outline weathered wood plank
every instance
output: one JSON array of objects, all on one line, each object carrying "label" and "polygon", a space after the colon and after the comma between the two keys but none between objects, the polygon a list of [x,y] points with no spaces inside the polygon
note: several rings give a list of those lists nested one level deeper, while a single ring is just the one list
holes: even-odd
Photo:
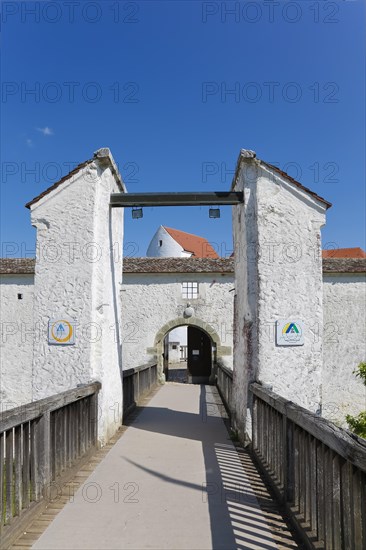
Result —
[{"label": "weathered wood plank", "polygon": [[316,478],[317,509],[317,533],[318,541],[324,544],[325,542],[325,496],[324,469],[325,471],[324,460],[325,460],[324,453],[325,449],[324,445],[321,441],[317,440],[316,447],[316,467],[317,471]]},{"label": "weathered wood plank", "polygon": [[295,461],[294,438],[294,424],[283,415],[283,433],[284,431],[283,440],[284,447],[283,452],[283,456],[285,457],[284,472],[284,493],[285,499],[290,505],[294,505],[295,493]]},{"label": "weathered wood plank", "polygon": [[326,446],[325,445],[324,454],[324,488],[325,510],[325,546],[326,550],[333,550],[333,478],[332,471],[333,451]]},{"label": "weathered wood plank", "polygon": [[348,460],[362,470],[366,472],[366,444],[359,438],[354,437],[349,433],[322,417],[320,417],[309,411],[291,402],[264,388],[258,384],[255,383],[250,385],[250,391],[256,395],[266,403],[283,414],[313,436],[322,441],[330,448],[336,452],[345,459]]},{"label": "weathered wood plank", "polygon": [[12,428],[6,432],[5,441],[5,464],[6,470],[5,479],[6,487],[5,522],[7,525],[12,517],[13,499],[14,490],[13,467],[13,452],[14,432]]},{"label": "weathered wood plank", "polygon": [[27,508],[29,506],[30,498],[30,442],[30,426],[28,421],[23,426],[23,450],[22,479],[23,495],[22,499],[23,503],[23,508]]},{"label": "weathered wood plank", "polygon": [[86,396],[92,395],[100,391],[101,385],[98,381],[93,383],[81,386],[44,399],[40,400],[12,409],[0,413],[0,432],[2,432],[17,425],[41,416],[44,412],[54,410],[73,402]]},{"label": "weathered wood plank", "polygon": [[256,452],[258,449],[258,411],[257,400],[256,396],[253,396],[253,403],[252,424],[252,437],[253,447]]},{"label": "weathered wood plank", "polygon": [[301,510],[300,509],[300,449],[299,436],[300,428],[294,424],[294,505],[297,511]]},{"label": "weathered wood plank", "polygon": [[21,511],[22,507],[22,425],[17,425],[14,430],[14,515],[19,515]]},{"label": "weathered wood plank", "polygon": [[1,534],[4,522],[4,492],[5,488],[4,485],[5,463],[4,459],[5,449],[5,433],[0,433],[0,532]]},{"label": "weathered wood plank", "polygon": [[310,475],[311,479],[310,488],[310,519],[311,531],[317,533],[317,494],[316,489],[317,475],[316,452],[316,440],[313,436],[309,436],[310,456]]},{"label": "weathered wood plank", "polygon": [[305,437],[305,433],[303,430],[299,430],[299,511],[302,517],[305,518],[306,493],[306,470],[305,447],[305,443],[304,441]]},{"label": "weathered wood plank", "polygon": [[342,531],[342,548],[354,548],[353,523],[353,516],[352,509],[353,505],[352,486],[352,465],[347,461],[343,460],[341,464],[341,495],[340,499],[341,505]]},{"label": "weathered wood plank", "polygon": [[305,473],[305,477],[304,481],[305,485],[304,487],[305,499],[304,515],[306,523],[310,524],[311,518],[311,500],[310,496],[311,492],[311,486],[312,482],[310,464],[310,441],[309,443],[310,434],[304,432],[304,453]]},{"label": "weathered wood plank", "polygon": [[363,535],[363,529],[362,506],[362,474],[358,469],[353,468],[353,486],[352,490],[353,496],[353,508],[354,530],[354,540],[355,548],[364,548],[363,543],[366,543],[366,541]]},{"label": "weathered wood plank", "polygon": [[337,454],[333,454],[332,467],[332,489],[333,519],[332,525],[333,529],[333,550],[341,550],[342,546],[341,521],[341,504],[340,500],[341,486],[340,459],[341,459]]},{"label": "weathered wood plank", "polygon": [[35,420],[30,421],[30,501],[37,501],[39,497],[39,486],[37,472],[37,468],[38,456],[39,452],[37,442],[38,444],[37,433],[38,435],[37,427],[37,423],[38,419],[33,419]]}]

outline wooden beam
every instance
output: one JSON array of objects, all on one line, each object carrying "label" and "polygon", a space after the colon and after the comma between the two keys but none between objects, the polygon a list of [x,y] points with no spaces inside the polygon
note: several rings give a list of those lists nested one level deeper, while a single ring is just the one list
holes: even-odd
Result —
[{"label": "wooden beam", "polygon": [[182,206],[223,205],[233,205],[243,203],[243,192],[226,192],[218,191],[216,192],[181,192],[151,193],[116,193],[111,195],[110,205],[113,207],[132,207],[165,206]]}]

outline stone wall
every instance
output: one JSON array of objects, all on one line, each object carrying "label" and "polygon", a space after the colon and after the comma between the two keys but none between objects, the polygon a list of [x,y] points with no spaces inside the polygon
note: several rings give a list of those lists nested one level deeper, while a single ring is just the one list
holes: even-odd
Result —
[{"label": "stone wall", "polygon": [[[37,400],[97,379],[103,384],[99,396],[100,410],[98,422],[100,439],[102,443],[112,435],[120,424],[122,413],[122,364],[120,334],[120,314],[119,291],[122,267],[123,209],[110,209],[110,194],[123,191],[113,160],[108,150],[99,150],[94,157],[58,185],[39,197],[31,205],[31,222],[37,229],[37,255],[34,292],[34,322],[39,324],[41,337],[34,342],[32,400]],[[50,319],[68,319],[75,321],[75,345],[51,345],[48,340],[48,326]]]},{"label": "stone wall", "polygon": [[360,362],[366,361],[366,274],[347,273],[331,274],[324,274],[323,294],[324,314],[324,342],[322,382],[322,414],[327,418],[342,426],[346,426],[345,418],[346,414],[356,415],[362,410],[366,410],[366,389],[361,379],[354,376],[353,371]]},{"label": "stone wall", "polygon": [[[34,328],[33,318],[34,274],[2,274],[0,278],[0,370],[0,393],[1,411],[28,403],[32,394],[32,371],[33,341],[38,335]],[[22,296],[20,300],[17,295]]]},{"label": "stone wall", "polygon": [[[322,340],[322,269],[320,228],[325,222],[325,212],[327,203],[299,184],[258,159],[253,151],[242,151],[239,158],[232,190],[244,192],[244,203],[233,208],[233,220],[235,251],[236,298],[235,319],[235,345],[233,391],[234,419],[240,432],[244,433],[251,424],[246,422],[247,387],[250,381],[256,380],[268,386],[281,395],[313,411],[319,411],[321,398]],[[278,346],[275,339],[275,322],[282,319],[302,320],[304,327],[305,340],[303,346],[283,347]],[[313,337],[312,328],[317,326],[317,338]]]},{"label": "stone wall", "polygon": [[[233,329],[233,295],[234,281],[233,274],[209,273],[124,273],[121,291],[122,315],[122,340],[123,368],[127,369],[156,360],[156,337],[163,326],[177,318],[181,318],[181,324],[188,324],[188,320],[183,319],[183,313],[189,301],[194,309],[194,317],[211,327],[218,337],[225,354],[218,354],[226,366],[232,369]],[[196,281],[199,285],[199,298],[195,300],[182,299],[181,284],[185,281]]]}]

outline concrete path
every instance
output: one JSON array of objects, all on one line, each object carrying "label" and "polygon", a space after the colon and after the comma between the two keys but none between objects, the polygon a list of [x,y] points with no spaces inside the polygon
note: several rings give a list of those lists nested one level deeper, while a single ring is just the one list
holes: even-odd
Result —
[{"label": "concrete path", "polygon": [[34,549],[170,549],[194,550],[205,549],[248,549],[265,550],[275,548],[287,549],[298,548],[261,481],[247,454],[238,452],[232,444],[220,413],[221,406],[214,387],[171,383],[162,387],[132,423],[72,499],[65,506],[34,545]]}]

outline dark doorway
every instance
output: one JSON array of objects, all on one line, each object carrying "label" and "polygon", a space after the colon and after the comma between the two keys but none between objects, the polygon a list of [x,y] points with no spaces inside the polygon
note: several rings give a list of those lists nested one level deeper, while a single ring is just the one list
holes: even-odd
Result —
[{"label": "dark doorway", "polygon": [[[197,327],[191,326],[183,326],[187,329],[185,339],[186,345],[179,345],[180,342],[175,342],[176,334],[173,338],[174,341],[170,341],[171,330],[164,338],[163,367],[166,381],[182,383],[209,384],[212,371],[212,365],[213,343],[207,333]],[[177,330],[173,328],[173,333]]]},{"label": "dark doorway", "polygon": [[167,381],[169,377],[169,334],[167,334],[164,339],[164,343],[163,360],[163,367],[165,378]]},{"label": "dark doorway", "polygon": [[197,327],[189,326],[188,329],[188,336],[187,340],[188,344],[188,355],[187,359],[188,377],[188,381],[191,383],[208,384],[211,373],[212,365],[212,343],[210,337],[203,331]]}]

